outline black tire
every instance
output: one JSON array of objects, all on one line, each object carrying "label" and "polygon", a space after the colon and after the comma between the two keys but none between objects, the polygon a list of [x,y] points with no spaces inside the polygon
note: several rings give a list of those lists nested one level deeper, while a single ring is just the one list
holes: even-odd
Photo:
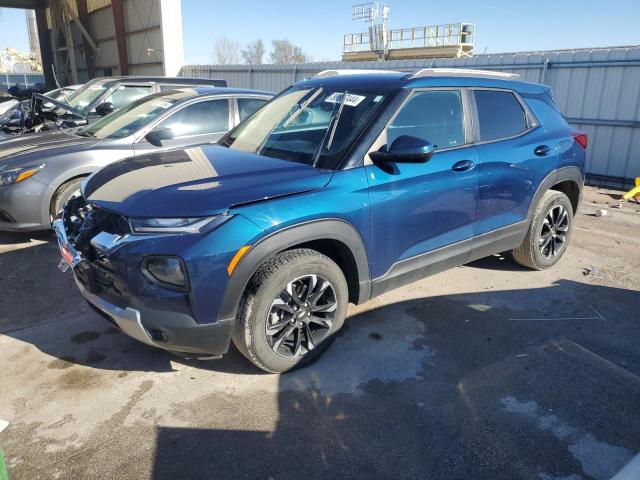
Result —
[{"label": "black tire", "polygon": [[80,190],[80,186],[84,178],[77,178],[66,182],[57,189],[52,198],[50,206],[50,212],[51,219],[55,219],[58,214],[63,208],[66,203],[71,197],[75,193]]},{"label": "black tire", "polygon": [[[348,302],[348,288],[344,275],[338,265],[325,255],[310,249],[294,249],[278,254],[264,263],[255,274],[247,287],[242,300],[232,338],[235,345],[242,354],[259,368],[269,373],[280,373],[309,364],[318,358],[334,340],[336,332],[343,326]],[[311,277],[329,282],[331,290],[326,290],[335,304],[335,308],[330,328],[320,327],[315,324],[308,323],[322,338],[308,350],[298,347],[295,351],[306,352],[297,357],[284,356],[273,349],[275,335],[269,336],[267,332],[267,322],[272,322],[273,305],[289,285],[301,279]],[[298,316],[304,312],[282,312],[282,325],[288,325],[289,317],[295,329]],[[297,332],[298,338],[292,333],[293,338],[298,339],[301,334],[303,341],[307,338],[306,345],[310,345],[307,337],[302,333],[305,327],[301,327]],[[307,311],[307,316],[315,316]],[[313,289],[309,285],[308,292]]]},{"label": "black tire", "polygon": [[[526,267],[536,270],[541,270],[549,268],[557,263],[566,251],[570,240],[573,226],[573,207],[568,197],[560,191],[548,190],[541,198],[537,205],[527,234],[522,244],[511,252],[516,262]],[[566,212],[566,225],[551,228],[548,216],[562,211]],[[564,239],[559,247],[556,239],[562,235]],[[547,241],[549,246],[545,247]],[[555,249],[552,253],[550,249]]]}]

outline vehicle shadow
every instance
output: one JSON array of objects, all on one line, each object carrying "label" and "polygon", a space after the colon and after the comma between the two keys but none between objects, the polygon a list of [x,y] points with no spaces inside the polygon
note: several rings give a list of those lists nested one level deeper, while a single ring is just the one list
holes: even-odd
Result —
[{"label": "vehicle shadow", "polygon": [[[233,418],[213,421],[208,417],[190,419],[198,428],[157,427],[152,479],[159,480],[178,478],[455,478],[502,479],[592,476],[609,479],[640,447],[638,405],[640,401],[640,353],[635,346],[640,340],[633,306],[640,304],[640,292],[561,280],[549,287],[436,296],[387,304],[351,316],[330,350],[312,366],[279,376],[277,393],[243,392],[233,404]],[[267,402],[276,402],[275,423],[273,428],[254,429],[232,419],[254,418]],[[217,402],[231,402],[214,395],[207,397],[206,411],[216,410]],[[226,370],[224,360],[211,363],[212,368]]]}]

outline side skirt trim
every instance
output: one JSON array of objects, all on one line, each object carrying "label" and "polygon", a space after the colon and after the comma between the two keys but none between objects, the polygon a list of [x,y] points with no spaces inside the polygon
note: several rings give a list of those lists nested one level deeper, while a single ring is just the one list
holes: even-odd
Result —
[{"label": "side skirt trim", "polygon": [[454,267],[497,253],[513,249],[520,245],[526,234],[529,223],[527,219],[517,223],[447,246],[394,263],[387,273],[371,281],[371,299],[388,291]]}]

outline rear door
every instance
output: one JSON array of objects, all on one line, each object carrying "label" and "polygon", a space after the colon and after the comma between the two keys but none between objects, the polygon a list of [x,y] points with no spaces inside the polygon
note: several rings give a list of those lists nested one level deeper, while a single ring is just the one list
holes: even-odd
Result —
[{"label": "rear door", "polygon": [[539,128],[539,123],[520,96],[515,92],[503,89],[475,89],[470,89],[472,104],[474,108],[474,118],[476,147],[479,161],[477,168],[479,179],[478,203],[474,227],[474,237],[524,221],[527,216],[529,206],[538,184],[557,162],[557,142],[550,138],[543,128]]},{"label": "rear door", "polygon": [[477,178],[474,167],[476,161],[475,150],[472,144],[470,110],[466,90],[455,88],[418,89],[409,96],[372,148],[376,150],[385,145],[390,145],[399,135],[409,135],[426,140],[437,146],[432,158],[424,163],[411,163],[369,164],[365,166],[370,187],[372,235],[374,245],[371,268],[373,277],[391,276],[424,267],[436,257],[423,255],[456,244],[449,251],[439,251],[447,261],[454,258],[453,263],[463,263],[469,251],[465,242],[471,238],[477,198]]}]

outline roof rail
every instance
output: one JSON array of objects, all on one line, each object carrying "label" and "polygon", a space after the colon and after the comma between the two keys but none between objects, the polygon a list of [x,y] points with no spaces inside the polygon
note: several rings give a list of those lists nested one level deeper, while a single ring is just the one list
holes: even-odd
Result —
[{"label": "roof rail", "polygon": [[343,75],[366,74],[373,74],[371,73],[379,74],[400,73],[402,72],[390,70],[368,69],[333,69],[322,71],[315,75],[314,74],[314,78],[320,78],[336,76]]},{"label": "roof rail", "polygon": [[505,79],[514,79],[519,77],[519,74],[510,73],[488,70],[453,68],[424,68],[412,74],[409,79],[436,76],[453,76],[476,77],[489,77]]}]

